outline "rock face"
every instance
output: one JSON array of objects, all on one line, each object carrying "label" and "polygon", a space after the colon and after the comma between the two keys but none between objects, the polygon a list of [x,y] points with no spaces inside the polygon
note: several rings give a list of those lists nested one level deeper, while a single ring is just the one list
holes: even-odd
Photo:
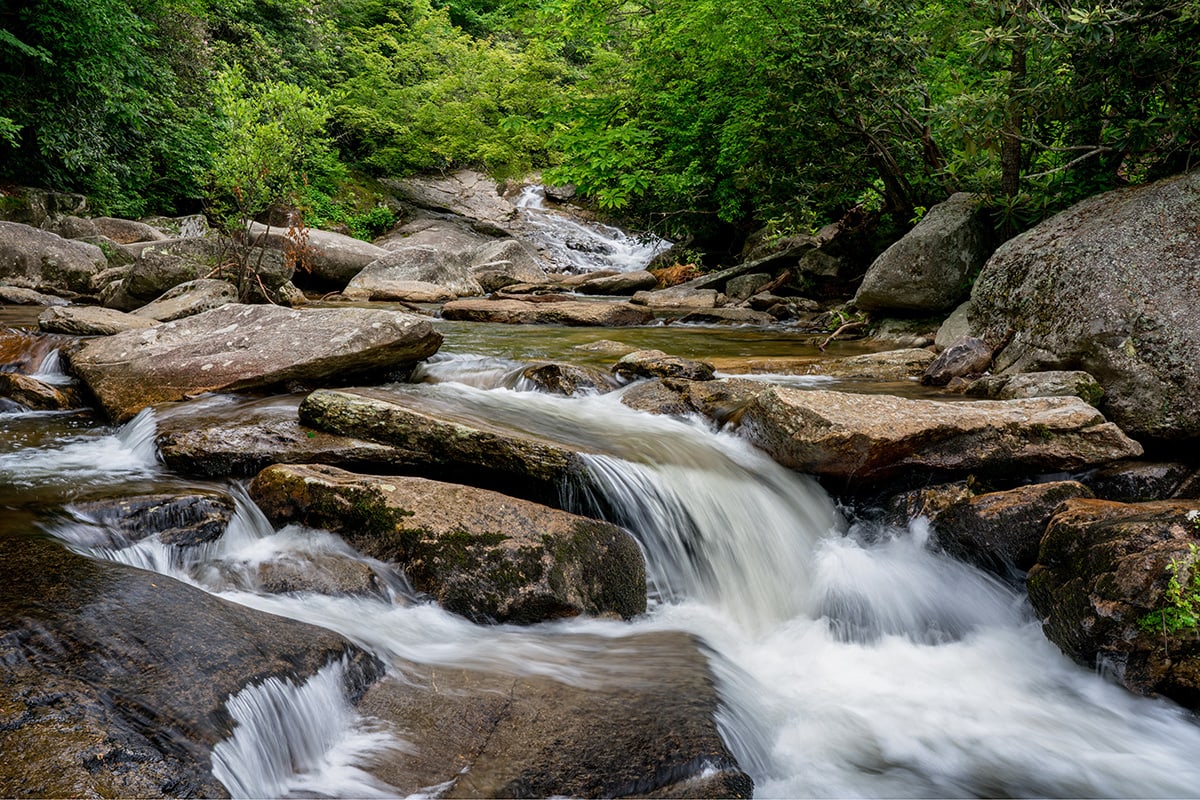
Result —
[{"label": "rock face", "polygon": [[254,222],[250,229],[250,235],[267,246],[299,255],[307,270],[305,274],[320,285],[342,287],[351,281],[365,266],[387,254],[382,248],[355,238],[334,232],[312,229],[307,230],[302,241],[287,237],[287,229],[276,226],[268,231],[267,226]]},{"label": "rock face", "polygon": [[518,300],[459,300],[443,305],[442,314],[444,319],[513,324],[552,324],[570,326],[593,326],[616,327],[649,324],[655,317],[650,311],[621,303],[561,301],[557,302],[530,302]]},{"label": "rock face", "polygon": [[153,403],[180,399],[207,391],[237,391],[293,382],[326,382],[366,374],[387,374],[435,353],[442,340],[428,320],[397,312],[350,308],[297,310],[268,306],[227,305],[183,320],[90,342],[69,357],[71,365],[113,420],[125,420]]},{"label": "rock face", "polygon": [[[0,604],[0,656],[5,666],[0,685],[0,708],[5,709],[0,748],[19,757],[0,759],[0,794],[12,797],[69,797],[106,796],[142,797],[229,796],[212,774],[211,748],[229,734],[232,721],[224,705],[229,695],[270,676],[305,679],[330,662],[347,658],[358,693],[382,670],[378,662],[329,631],[238,606],[162,576],[120,565],[90,561],[41,536],[4,536],[0,538],[0,569],[6,590]],[[186,635],[181,635],[180,620],[186,620]]]},{"label": "rock face", "polygon": [[409,452],[414,462],[467,483],[503,488],[505,492],[544,502],[555,502],[562,486],[576,483],[586,470],[578,452],[534,436],[481,420],[444,417],[422,404],[420,398],[377,390],[375,389],[319,390],[307,396],[298,409],[301,423],[316,429],[391,445]]},{"label": "rock face", "polygon": [[1200,289],[1200,169],[1181,177],[1089,198],[1001,246],[982,271],[973,291],[970,318],[974,334],[994,343],[1013,336],[996,358],[996,369],[1007,373],[1082,369],[1094,375],[1107,393],[1101,407],[1107,417],[1132,436],[1168,439],[1200,437],[1200,316],[1195,311]]},{"label": "rock face", "polygon": [[936,312],[952,309],[965,298],[969,284],[969,276],[983,265],[992,248],[987,222],[980,211],[978,197],[959,192],[930,210],[912,231],[890,247],[872,263],[854,299],[854,305],[865,311],[891,310]]},{"label": "rock face", "polygon": [[863,486],[898,477],[911,470],[932,471],[935,475],[974,472],[982,473],[1047,472],[1073,469],[1141,454],[1141,447],[1079,398],[1048,398],[1028,400],[957,403],[906,399],[884,395],[863,395],[826,391],[804,391],[775,387],[754,396],[742,416],[742,429],[751,441],[782,463],[798,470]]},{"label": "rock face", "polygon": [[420,207],[435,211],[454,213],[475,220],[496,229],[506,230],[516,215],[516,208],[502,196],[496,183],[483,174],[469,170],[460,170],[443,177],[420,176],[397,181],[383,181],[404,199]]},{"label": "rock face", "polygon": [[0,281],[11,285],[38,290],[86,293],[94,290],[92,279],[109,266],[101,248],[94,245],[69,239],[19,223],[0,221]]},{"label": "rock face", "polygon": [[324,466],[274,466],[258,474],[251,486],[251,495],[275,523],[298,522],[339,532],[360,552],[401,566],[415,589],[430,595],[445,608],[479,622],[533,623],[560,617],[607,614],[628,618],[646,611],[645,567],[639,549],[628,533],[612,525],[485,490],[413,477],[381,477],[355,474]]},{"label": "rock face", "polygon": [[81,336],[112,335],[123,332],[151,328],[158,324],[156,319],[126,313],[112,309],[90,306],[66,306],[49,308],[38,317],[39,328],[43,331]]},{"label": "rock face", "polygon": [[538,676],[512,677],[458,669],[405,668],[406,681],[381,680],[368,691],[358,707],[365,713],[390,722],[407,737],[421,743],[420,748],[395,755],[371,771],[403,795],[418,794],[423,787],[439,786],[439,796],[449,798],[512,797],[613,797],[750,798],[754,786],[720,739],[715,721],[721,702],[697,641],[682,633],[645,633],[608,641],[580,642],[588,654],[582,666],[591,677],[582,687]]},{"label": "rock face", "polygon": [[710,363],[670,355],[660,350],[640,350],[628,354],[619,359],[612,368],[613,374],[628,381],[638,378],[657,377],[679,378],[690,380],[708,381],[714,379],[714,369]]},{"label": "rock face", "polygon": [[[1028,582],[1030,599],[1048,638],[1074,659],[1088,668],[1103,667],[1131,690],[1144,694],[1163,694],[1190,708],[1200,707],[1200,638],[1196,635],[1194,594],[1197,584],[1200,502],[1182,501],[1125,504],[1096,500],[1071,500],[1051,519],[1043,539],[1037,565],[1030,572]],[[1179,601],[1170,599],[1168,585],[1173,577],[1181,589]],[[1183,617],[1192,612],[1191,622]]]}]

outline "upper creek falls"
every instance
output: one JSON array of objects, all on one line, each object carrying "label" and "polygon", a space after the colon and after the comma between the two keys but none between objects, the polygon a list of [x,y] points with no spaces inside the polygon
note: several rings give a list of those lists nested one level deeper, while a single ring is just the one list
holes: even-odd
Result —
[{"label": "upper creek falls", "polygon": [[[1072,662],[1044,637],[1023,588],[945,554],[923,517],[898,528],[868,507],[840,505],[815,479],[779,465],[732,428],[691,417],[648,414],[621,403],[636,381],[606,394],[551,395],[524,377],[530,362],[556,360],[599,369],[616,359],[598,341],[728,360],[816,355],[814,343],[784,330],[657,325],[612,329],[438,321],[442,349],[402,379],[366,388],[370,400],[435,410],[440,419],[502,426],[575,460],[544,503],[625,529],[645,559],[646,613],[561,615],[533,624],[482,624],[432,601],[397,564],[364,555],[330,529],[272,522],[251,497],[246,476],[196,479],[168,466],[160,453],[164,432],[201,431],[244,419],[294,425],[304,394],[207,394],[142,410],[122,425],[106,425],[90,412],[35,412],[0,406],[0,534],[5,616],[14,632],[0,641],[10,685],[32,710],[21,718],[0,707],[0,736],[8,773],[66,793],[87,788],[45,764],[37,748],[69,739],[86,771],[118,776],[143,768],[148,781],[99,786],[99,795],[159,788],[164,794],[263,797],[472,796],[485,790],[506,796],[577,794],[683,796],[716,774],[744,770],[759,797],[1193,797],[1200,786],[1200,730],[1189,713],[1169,701],[1143,698]],[[657,245],[615,237],[563,246],[558,255],[584,270],[605,249],[625,268],[646,262]],[[31,337],[23,358],[45,383],[66,382],[55,349]],[[189,497],[208,532],[182,527],[165,498]],[[834,379],[763,374],[752,377],[803,390],[830,386]],[[389,475],[422,475],[399,454]],[[853,391],[922,392],[913,382]],[[534,751],[546,755],[532,778],[521,760]],[[355,508],[363,530],[379,522],[376,510]],[[470,483],[452,464],[434,477]],[[650,760],[643,773],[603,765]],[[605,772],[586,785],[571,782],[587,771]],[[654,762],[662,752],[684,754],[672,764]],[[558,222],[530,219],[541,235]]]}]

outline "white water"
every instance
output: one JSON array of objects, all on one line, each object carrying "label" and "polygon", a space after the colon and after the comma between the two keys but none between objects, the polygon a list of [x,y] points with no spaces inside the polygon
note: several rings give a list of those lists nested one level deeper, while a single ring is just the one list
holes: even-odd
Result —
[{"label": "white water", "polygon": [[95,430],[62,438],[51,447],[23,448],[0,454],[0,483],[20,487],[105,485],[123,480],[153,476],[159,472],[155,442],[157,426],[155,412],[146,408],[121,428]]},{"label": "white water", "polygon": [[55,385],[64,385],[73,382],[72,377],[65,372],[59,349],[54,349],[47,354],[31,376],[45,383]]},{"label": "white water", "polygon": [[582,273],[605,269],[626,272],[644,269],[654,256],[670,247],[670,242],[651,235],[632,236],[617,228],[593,222],[585,223],[574,220],[546,208],[544,190],[539,186],[527,186],[515,202],[534,242],[556,266],[572,272]]},{"label": "white water", "polygon": [[[633,623],[580,619],[529,628],[476,626],[430,605],[373,597],[261,594],[226,567],[327,545],[319,533],[273,532],[254,507],[243,504],[225,536],[195,559],[165,555],[136,562],[205,586],[241,603],[337,630],[384,659],[478,668],[517,675],[538,674],[581,685],[614,679],[595,664],[595,653],[619,651],[632,671],[639,655],[624,637],[640,630],[686,630],[706,640],[724,704],[719,723],[729,745],[764,797],[1090,796],[1193,797],[1200,786],[1200,729],[1175,706],[1135,697],[1070,662],[1044,639],[1021,594],[993,578],[930,549],[927,529],[919,523],[906,530],[843,525],[829,498],[812,482],[778,467],[736,438],[695,423],[635,413],[620,405],[616,394],[572,399],[446,383],[393,389],[421,393],[429,404],[468,418],[481,416],[596,450],[590,499],[612,508],[643,544],[656,588],[650,613]],[[263,713],[244,725],[238,758],[257,764],[256,748],[300,730],[322,766],[263,771],[222,755],[231,773],[221,779],[239,795],[305,793],[356,795],[379,789],[359,784],[351,771],[373,752],[374,739],[357,744],[364,720],[326,712],[302,724]],[[281,684],[262,691],[275,699],[251,702],[271,708],[297,704],[288,688]],[[90,549],[96,556],[130,560],[141,546]],[[49,461],[70,449],[65,447],[43,453]]]}]

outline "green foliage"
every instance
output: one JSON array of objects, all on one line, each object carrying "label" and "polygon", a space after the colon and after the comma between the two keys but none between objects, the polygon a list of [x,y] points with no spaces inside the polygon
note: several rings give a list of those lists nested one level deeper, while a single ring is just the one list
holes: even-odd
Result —
[{"label": "green foliage", "polygon": [[1176,632],[1197,628],[1200,624],[1200,572],[1195,569],[1198,553],[1197,545],[1191,544],[1188,558],[1181,561],[1173,558],[1166,569],[1170,575],[1163,597],[1163,607],[1139,619],[1139,627],[1148,632]]},{"label": "green foliage", "polygon": [[396,214],[376,199],[366,204],[356,198],[340,196],[336,198],[314,187],[306,187],[297,200],[297,205],[303,213],[305,224],[312,227],[325,229],[343,227],[352,235],[365,241],[370,241],[382,235],[393,227],[397,219]]}]

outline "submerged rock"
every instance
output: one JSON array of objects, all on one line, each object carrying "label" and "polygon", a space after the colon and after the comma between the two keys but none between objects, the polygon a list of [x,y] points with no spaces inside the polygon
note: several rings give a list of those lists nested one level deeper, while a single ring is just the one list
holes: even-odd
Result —
[{"label": "submerged rock", "polygon": [[654,315],[645,309],[637,308],[626,303],[566,301],[538,302],[506,299],[502,300],[459,300],[443,305],[442,314],[444,319],[512,324],[550,324],[570,326],[605,326],[609,327],[643,325],[653,322]]},{"label": "submerged rock", "polygon": [[568,396],[584,393],[606,393],[616,387],[611,376],[597,369],[556,362],[530,366],[521,372],[521,378],[541,391]]},{"label": "submerged rock", "polygon": [[755,396],[742,415],[742,431],[751,441],[788,467],[861,486],[897,479],[914,470],[941,475],[957,473],[1012,474],[1063,471],[1142,454],[1141,447],[1079,398],[1046,398],[1026,400],[956,403],[814,390],[810,391],[773,387]]},{"label": "submerged rock", "polygon": [[516,677],[474,670],[419,667],[405,670],[406,680],[385,680],[370,688],[360,704],[361,711],[387,721],[421,746],[383,759],[370,771],[405,795],[436,785],[444,798],[517,797],[617,797],[750,798],[754,786],[722,741],[715,720],[722,704],[699,643],[686,633],[637,633],[612,639],[575,642],[577,650],[586,648],[585,680],[569,683],[542,676]]},{"label": "submerged rock", "polygon": [[[1196,576],[1200,566],[1200,502],[1172,501],[1132,504],[1080,499],[1070,501],[1052,518],[1043,537],[1037,565],[1029,572],[1029,596],[1048,638],[1079,663],[1090,669],[1099,667],[1136,693],[1164,695],[1192,709],[1200,707],[1200,638],[1197,625]],[[1171,598],[1169,585],[1173,578],[1179,587],[1178,599]]]},{"label": "submerged rock", "polygon": [[181,320],[90,342],[69,356],[71,364],[111,418],[122,422],[153,403],[178,400],[207,391],[234,391],[267,387],[292,382],[320,382],[339,381],[367,374],[386,375],[434,354],[440,345],[441,336],[426,319],[393,311],[351,308],[298,310],[267,306],[230,305]]},{"label": "submerged rock", "polygon": [[560,617],[612,614],[626,619],[646,611],[646,572],[640,551],[630,535],[616,526],[481,489],[413,477],[385,477],[356,474],[324,466],[272,466],[258,475],[251,486],[251,495],[275,523],[298,522],[339,532],[358,551],[401,566],[414,588],[433,597],[441,606],[479,622],[533,623]]},{"label": "submerged rock", "polygon": [[110,541],[111,546],[119,546],[157,535],[166,545],[193,546],[216,540],[225,532],[234,511],[233,501],[225,495],[205,493],[184,495],[160,494],[100,500],[88,500],[75,503],[69,508],[78,518],[119,532],[119,537]]}]

